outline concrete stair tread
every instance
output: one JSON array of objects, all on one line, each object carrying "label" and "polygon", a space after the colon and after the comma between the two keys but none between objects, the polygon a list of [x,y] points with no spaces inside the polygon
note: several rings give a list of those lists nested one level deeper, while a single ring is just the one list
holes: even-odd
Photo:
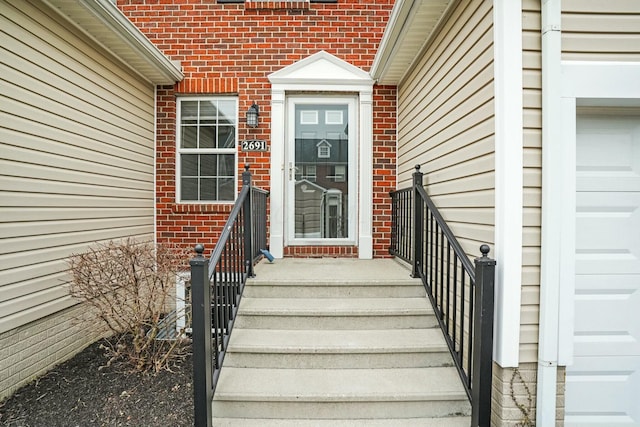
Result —
[{"label": "concrete stair tread", "polygon": [[380,369],[266,369],[226,367],[222,369],[213,401],[224,401],[231,400],[283,402],[287,401],[302,402],[366,402],[462,400],[466,400],[467,396],[460,382],[456,369],[451,367]]},{"label": "concrete stair tread", "polygon": [[426,315],[434,313],[426,298],[301,298],[292,299],[288,298],[254,298],[244,297],[240,306],[240,314],[262,315],[305,315],[324,316],[347,315],[394,315],[398,314],[415,315]]},{"label": "concrete stair tread", "polygon": [[373,419],[334,419],[328,420],[316,419],[312,420],[304,419],[259,419],[237,418],[220,418],[214,419],[214,426],[217,427],[416,427],[420,426],[429,427],[469,427],[470,423],[470,417],[459,416],[461,417],[422,418],[384,419],[379,420]]},{"label": "concrete stair tread", "polygon": [[422,284],[414,279],[406,279],[391,281],[373,280],[352,282],[339,279],[324,279],[309,281],[283,280],[271,281],[253,279],[247,282],[244,292],[245,296],[252,297],[275,298],[346,298],[367,297],[371,298],[398,297],[417,297],[426,298],[426,292]]},{"label": "concrete stair tread", "polygon": [[306,280],[281,278],[276,281],[266,279],[256,276],[255,278],[251,278],[247,283],[248,286],[272,286],[272,285],[293,287],[294,286],[309,287],[320,286],[339,287],[362,286],[370,287],[389,286],[423,286],[412,277],[403,278],[387,279],[375,278],[361,279],[355,278],[353,279],[336,277],[332,278],[315,278],[311,280],[307,279]]},{"label": "concrete stair tread", "polygon": [[417,329],[371,330],[278,330],[246,329],[238,328],[233,331],[229,346],[229,352],[276,353],[373,353],[429,352],[447,351],[447,347],[441,331],[435,328]]}]

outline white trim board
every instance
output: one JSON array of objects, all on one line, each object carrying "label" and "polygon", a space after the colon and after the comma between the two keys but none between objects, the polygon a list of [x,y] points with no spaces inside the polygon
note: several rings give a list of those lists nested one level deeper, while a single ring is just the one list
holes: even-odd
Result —
[{"label": "white trim board", "polygon": [[518,367],[519,358],[521,298],[522,265],[523,203],[523,81],[522,72],[513,72],[522,70],[522,26],[520,2],[502,0],[494,2],[494,68],[495,114],[495,237],[494,252],[491,256],[497,260],[495,292],[496,302],[494,340],[494,359],[503,367]]}]

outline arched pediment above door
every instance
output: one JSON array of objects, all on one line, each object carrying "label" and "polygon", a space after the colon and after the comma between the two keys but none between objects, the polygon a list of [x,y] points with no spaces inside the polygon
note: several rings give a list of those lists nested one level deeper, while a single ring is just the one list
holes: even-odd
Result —
[{"label": "arched pediment above door", "polygon": [[324,51],[320,51],[312,55],[271,74],[268,77],[270,82],[274,85],[313,85],[316,90],[318,85],[323,86],[329,86],[341,91],[344,90],[343,87],[349,87],[353,92],[354,86],[360,85],[372,87],[374,82],[368,73],[343,60]]}]

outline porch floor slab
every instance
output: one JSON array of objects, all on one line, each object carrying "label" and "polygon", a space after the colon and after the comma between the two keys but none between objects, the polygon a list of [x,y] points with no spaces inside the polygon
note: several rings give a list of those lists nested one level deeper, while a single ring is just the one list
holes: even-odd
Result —
[{"label": "porch floor slab", "polygon": [[365,260],[349,258],[283,258],[275,260],[271,263],[265,260],[258,263],[255,268],[256,277],[250,280],[257,284],[261,282],[270,283],[276,281],[282,283],[298,283],[312,280],[316,284],[323,282],[330,283],[352,283],[356,281],[372,283],[386,283],[414,281],[410,275],[410,266],[395,259],[379,259]]}]

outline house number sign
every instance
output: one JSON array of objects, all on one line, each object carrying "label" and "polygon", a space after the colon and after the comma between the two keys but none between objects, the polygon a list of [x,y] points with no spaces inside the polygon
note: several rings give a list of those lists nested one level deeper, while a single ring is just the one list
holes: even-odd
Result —
[{"label": "house number sign", "polygon": [[246,140],[242,141],[242,151],[267,151],[267,144],[266,140]]}]

